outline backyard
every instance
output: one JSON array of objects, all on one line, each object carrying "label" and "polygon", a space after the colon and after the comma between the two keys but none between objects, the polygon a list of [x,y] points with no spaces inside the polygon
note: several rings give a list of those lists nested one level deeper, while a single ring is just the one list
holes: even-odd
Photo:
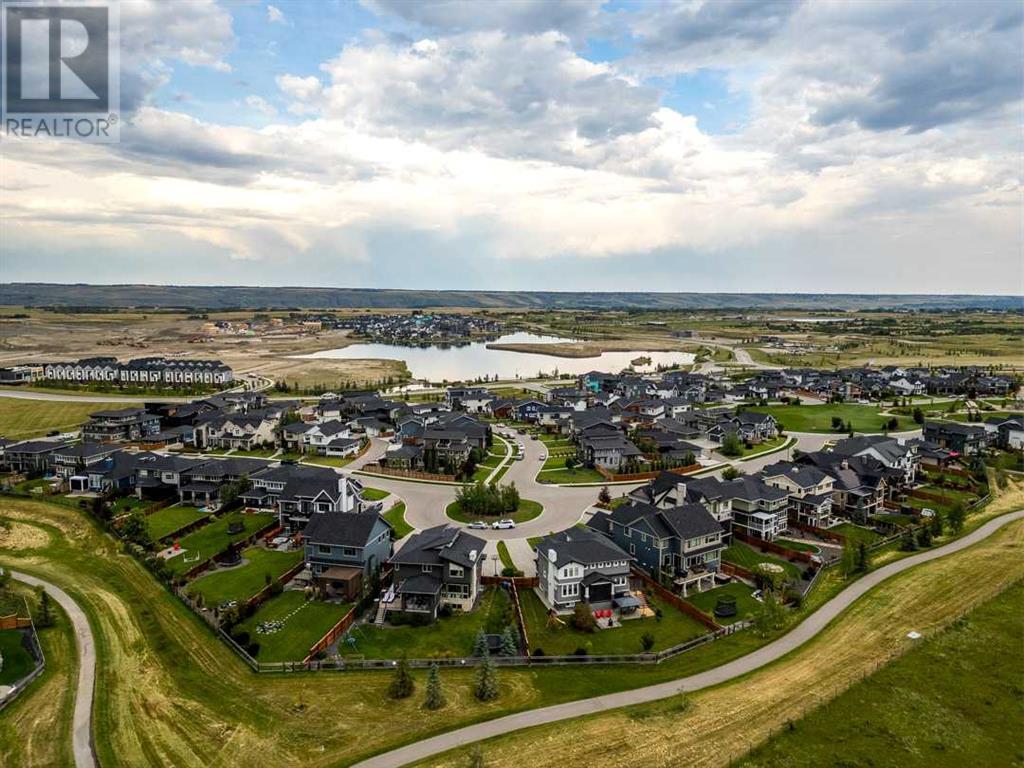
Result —
[{"label": "backyard", "polygon": [[[183,553],[168,559],[167,566],[175,574],[183,573],[223,552],[231,543],[243,540],[276,520],[276,515],[259,513],[261,514],[229,515],[217,519],[181,539],[180,546]],[[232,535],[227,534],[229,523],[236,520],[245,526],[242,532]]]},{"label": "backyard", "polygon": [[883,538],[880,534],[870,529],[855,525],[855,524],[844,522],[829,529],[829,531],[843,535],[847,541],[851,541],[855,544],[864,543],[870,545]]},{"label": "backyard", "polygon": [[189,587],[189,592],[201,595],[206,606],[216,606],[232,600],[241,602],[249,599],[266,586],[268,574],[271,580],[276,580],[302,560],[303,554],[301,550],[283,552],[259,547],[250,547],[242,552],[243,564],[228,568],[217,568],[195,580]]},{"label": "backyard", "polygon": [[209,512],[204,512],[192,506],[184,505],[174,505],[156,511],[145,517],[146,527],[152,540],[156,542],[192,524],[209,516]]},{"label": "backyard", "polygon": [[[263,603],[253,615],[237,626],[250,634],[249,642],[260,645],[256,657],[259,662],[303,661],[312,646],[324,636],[352,608],[351,604],[338,604],[306,599],[303,591],[287,590]],[[282,622],[281,628],[271,632],[259,632],[258,627],[271,622]]]},{"label": "backyard", "polygon": [[[753,588],[740,581],[734,581],[724,585],[702,592],[691,594],[686,598],[688,602],[707,614],[719,624],[731,624],[745,619],[752,614],[756,614],[760,610],[761,603],[752,597]],[[714,610],[720,597],[731,597],[735,599],[737,611],[733,617],[719,617],[714,615]]]},{"label": "backyard", "polygon": [[339,643],[339,654],[361,656],[368,659],[397,659],[402,657],[422,659],[470,656],[479,630],[494,634],[502,633],[506,626],[516,624],[511,611],[511,601],[503,589],[491,588],[484,591],[475,610],[471,612],[458,612],[448,617],[443,617],[426,626],[390,626],[378,627],[371,624],[362,624],[353,628],[349,634],[355,642],[343,640]]},{"label": "backyard", "polygon": [[[846,424],[852,424],[853,431],[862,432],[884,432],[886,423],[893,417],[880,415],[878,405],[842,404],[833,403],[818,405],[785,405],[750,407],[744,410],[772,414],[783,426],[787,432],[818,432],[831,433],[846,432]],[[898,431],[911,430],[918,428],[910,417],[900,416]],[[831,425],[834,417],[841,419],[844,426],[842,430],[837,430]]]},{"label": "backyard", "polygon": [[0,654],[3,660],[3,664],[0,670],[0,685],[11,685],[32,671],[35,666],[35,661],[30,652],[23,646],[22,641],[24,634],[21,630],[12,629],[0,631]]},{"label": "backyard", "polygon": [[781,566],[785,572],[788,579],[799,580],[801,570],[797,565],[775,555],[758,551],[744,543],[735,540],[730,546],[725,549],[722,555],[723,560],[753,572],[759,563],[771,563]]},{"label": "backyard", "polygon": [[590,655],[640,654],[644,651],[641,638],[648,631],[654,638],[653,652],[660,651],[707,633],[708,629],[702,624],[673,607],[651,597],[647,598],[651,609],[661,609],[661,618],[629,619],[622,622],[622,626],[610,629],[597,629],[592,633],[583,632],[569,626],[572,616],[561,616],[564,626],[549,625],[546,607],[533,590],[523,590],[519,594],[532,654],[540,647],[545,655],[570,655],[583,648]]}]

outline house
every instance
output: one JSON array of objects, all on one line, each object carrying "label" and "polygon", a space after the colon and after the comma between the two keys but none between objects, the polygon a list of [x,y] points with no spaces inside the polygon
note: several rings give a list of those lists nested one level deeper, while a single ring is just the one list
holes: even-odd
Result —
[{"label": "house", "polygon": [[902,477],[902,485],[911,485],[916,479],[920,462],[917,452],[916,443],[883,435],[866,435],[838,440],[832,450],[834,454],[845,457],[862,456],[871,456],[890,469],[894,471],[893,480]]},{"label": "house", "polygon": [[788,529],[789,494],[787,490],[766,483],[758,477],[744,476],[722,483],[724,495],[732,500],[731,506],[733,530],[748,537],[760,540],[772,541]]},{"label": "house", "polygon": [[51,459],[53,454],[68,447],[67,443],[47,440],[30,440],[16,443],[6,446],[4,453],[5,466],[12,472],[32,475],[48,473],[51,468]]},{"label": "house", "polygon": [[862,524],[872,515],[881,511],[890,487],[892,471],[871,456],[861,456],[842,458],[828,452],[819,451],[801,455],[796,463],[818,467],[833,478],[833,510]]},{"label": "house", "polygon": [[289,533],[302,531],[315,513],[350,513],[363,511],[364,503],[361,496],[362,486],[356,479],[338,473],[330,468],[291,464],[283,464],[277,467],[269,467],[252,475],[250,479],[251,487],[239,497],[250,508],[278,511],[280,526]]},{"label": "house", "polygon": [[466,612],[475,606],[480,590],[485,541],[469,534],[466,530],[449,525],[440,525],[411,535],[390,561],[394,569],[394,591],[386,596],[384,612],[394,611],[420,615],[434,620],[441,605]]},{"label": "house", "polygon": [[1016,415],[999,422],[997,429],[996,445],[1003,450],[1024,450],[1024,415]]},{"label": "house", "polygon": [[578,451],[581,461],[590,466],[601,467],[614,471],[625,466],[627,462],[641,460],[643,456],[642,452],[622,434],[618,433],[613,435],[603,435],[585,436],[580,439]]},{"label": "house", "polygon": [[714,477],[685,477],[668,471],[660,473],[646,485],[633,490],[629,495],[630,499],[662,509],[668,509],[688,504],[699,504],[705,508],[716,522],[720,523],[724,529],[723,540],[727,543],[730,537],[732,518],[732,498],[726,491],[724,482]]},{"label": "house", "polygon": [[637,607],[629,591],[630,564],[634,559],[609,538],[589,528],[574,527],[545,537],[536,545],[536,568],[539,581],[536,592],[547,608],[559,612],[571,611],[578,602],[588,603],[592,608],[610,608],[617,602],[619,607]]},{"label": "house", "polygon": [[231,368],[217,360],[199,360],[171,359],[156,357],[134,359],[120,364],[115,357],[94,357],[82,359],[76,362],[58,362],[46,363],[42,366],[44,379],[79,382],[111,382],[128,385],[147,386],[179,386],[200,385],[217,386],[229,384],[234,379]]},{"label": "house", "polygon": [[353,601],[362,596],[364,588],[391,556],[393,531],[390,526],[375,510],[350,514],[326,513],[313,514],[302,533],[305,561],[310,570],[313,582],[329,595],[338,596],[347,601]]},{"label": "house", "polygon": [[82,440],[88,442],[127,442],[144,440],[160,432],[160,416],[148,412],[143,408],[127,408],[121,409],[98,411],[90,414],[90,420],[82,426]]},{"label": "house", "polygon": [[137,475],[137,467],[136,456],[122,451],[117,451],[84,467],[68,478],[69,492],[76,493],[119,494],[129,492],[135,488]]},{"label": "house", "polygon": [[785,490],[789,495],[789,519],[805,525],[823,528],[830,527],[835,521],[832,515],[834,483],[834,478],[815,466],[801,465],[787,461],[780,461],[763,468],[760,474],[766,483]]},{"label": "house", "polygon": [[671,583],[685,597],[692,588],[701,591],[714,586],[714,577],[719,569],[726,531],[701,504],[689,504],[663,509],[644,503],[634,501],[621,505],[610,512],[596,515],[588,522],[588,526],[610,537],[654,577],[661,581]]},{"label": "house", "polygon": [[978,453],[987,445],[988,436],[984,427],[967,424],[948,422],[929,421],[924,423],[923,432],[923,438],[927,441],[949,449],[963,455],[972,455]]},{"label": "house", "polygon": [[259,409],[242,413],[233,413],[205,418],[197,423],[194,428],[194,438],[198,448],[249,450],[276,444],[276,432],[281,416],[281,411],[268,409]]},{"label": "house", "polygon": [[248,485],[251,477],[271,466],[271,461],[238,457],[204,461],[182,471],[180,476],[179,495],[182,501],[200,505],[216,505],[220,503],[222,491],[227,484],[236,483]]},{"label": "house", "polygon": [[51,461],[54,472],[59,477],[67,479],[92,465],[102,461],[106,457],[120,450],[117,446],[107,444],[82,443],[66,445],[51,453]]},{"label": "house", "polygon": [[135,455],[136,481],[136,494],[141,498],[164,498],[173,495],[181,499],[180,488],[187,483],[188,472],[208,462],[206,459],[193,459],[179,456],[150,453],[146,452]]}]

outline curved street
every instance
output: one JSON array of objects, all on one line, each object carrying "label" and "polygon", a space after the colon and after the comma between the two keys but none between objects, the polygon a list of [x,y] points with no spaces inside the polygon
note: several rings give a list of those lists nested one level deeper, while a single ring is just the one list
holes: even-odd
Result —
[{"label": "curved street", "polygon": [[817,635],[837,616],[870,590],[888,578],[921,564],[959,551],[983,540],[1007,524],[1024,518],[1024,510],[1018,510],[990,520],[974,531],[941,547],[894,562],[869,573],[846,588],[785,635],[747,655],[704,672],[645,687],[517,713],[438,735],[357,763],[353,768],[397,768],[460,747],[517,730],[666,698],[684,691],[695,691],[720,684],[747,674],[781,658]]},{"label": "curved street", "polygon": [[60,588],[41,579],[15,571],[11,571],[12,578],[31,586],[44,588],[67,614],[73,625],[78,651],[79,667],[72,726],[72,748],[76,768],[93,768],[97,765],[92,744],[92,705],[95,681],[96,657],[94,639],[85,614],[70,596]]}]

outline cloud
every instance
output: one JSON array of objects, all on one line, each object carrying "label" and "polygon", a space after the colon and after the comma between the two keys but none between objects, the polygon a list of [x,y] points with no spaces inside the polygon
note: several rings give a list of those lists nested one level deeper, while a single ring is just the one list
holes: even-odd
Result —
[{"label": "cloud", "polygon": [[547,0],[516,0],[512,2],[479,2],[475,0],[436,0],[432,2],[408,2],[404,0],[364,0],[364,4],[377,13],[395,16],[431,29],[448,32],[496,30],[511,34],[531,34],[555,30],[574,36],[599,27],[604,28],[606,23],[599,12],[608,0],[560,0],[554,3]]},{"label": "cloud", "polygon": [[277,114],[277,109],[264,98],[257,95],[248,95],[245,100],[246,105],[268,117],[275,117]]},{"label": "cloud", "polygon": [[271,23],[275,23],[284,25],[288,25],[289,23],[283,12],[277,7],[273,5],[267,5],[267,11],[268,21]]}]

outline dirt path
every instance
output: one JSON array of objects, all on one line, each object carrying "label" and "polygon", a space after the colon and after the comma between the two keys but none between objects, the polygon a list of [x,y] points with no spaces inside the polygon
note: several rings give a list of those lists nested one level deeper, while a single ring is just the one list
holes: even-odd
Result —
[{"label": "dirt path", "polygon": [[992,519],[965,536],[936,549],[914,555],[879,568],[850,585],[807,618],[789,633],[745,656],[710,670],[657,685],[526,711],[470,726],[426,739],[358,763],[355,768],[394,768],[416,762],[452,749],[486,739],[504,735],[512,731],[603,712],[617,708],[662,700],[686,691],[696,691],[718,685],[748,674],[788,654],[821,633],[829,623],[871,589],[893,576],[921,564],[955,553],[982,541],[1005,525],[1024,518],[1024,510],[1017,510]]}]

